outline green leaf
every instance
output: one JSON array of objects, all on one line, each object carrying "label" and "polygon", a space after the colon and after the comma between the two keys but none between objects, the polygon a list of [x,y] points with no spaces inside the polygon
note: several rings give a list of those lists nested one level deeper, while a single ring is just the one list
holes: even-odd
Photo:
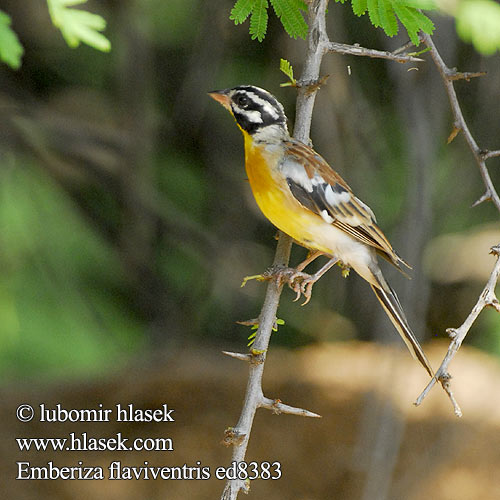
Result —
[{"label": "green leaf", "polygon": [[291,66],[290,62],[285,59],[280,59],[280,70],[289,78],[290,82],[283,84],[280,85],[282,86],[296,85],[296,81],[294,77],[293,70],[292,66]]},{"label": "green leaf", "polygon": [[457,31],[460,37],[464,40],[472,43],[476,50],[483,54],[488,55],[494,54],[496,50],[500,50],[500,5],[490,0],[467,0],[460,3],[456,14],[457,26]]},{"label": "green leaf", "polygon": [[309,11],[308,10],[308,4],[303,0],[293,0],[293,1],[297,7],[305,12]]},{"label": "green leaf", "polygon": [[15,32],[10,27],[11,19],[7,14],[0,10],[0,59],[12,68],[17,70],[21,65],[21,60],[24,50]]},{"label": "green leaf", "polygon": [[295,39],[298,37],[306,39],[308,27],[300,11],[305,9],[304,8],[303,2],[295,0],[271,0],[271,3],[278,18],[281,20],[282,24],[289,36]]},{"label": "green leaf", "polygon": [[91,13],[87,11],[69,8],[69,7],[86,3],[87,0],[47,0],[49,11],[53,24],[59,28],[68,45],[73,48],[78,47],[82,42],[100,51],[107,52],[111,49],[110,41],[101,33],[106,27],[106,20],[99,15]]},{"label": "green leaf", "polygon": [[390,0],[379,0],[379,18],[381,26],[384,30],[387,36],[392,37],[398,33],[398,25],[397,21],[392,4]]},{"label": "green leaf", "polygon": [[432,33],[434,29],[434,25],[432,21],[422,13],[414,8],[401,5],[396,2],[393,5],[396,14],[406,29],[411,40],[414,45],[418,46],[420,42],[419,40],[418,33],[421,30],[428,34]]},{"label": "green leaf", "polygon": [[358,16],[358,17],[365,14],[367,10],[367,0],[352,0],[352,7],[354,14]]},{"label": "green leaf", "polygon": [[[230,17],[236,24],[241,24],[250,16],[250,32],[252,39],[257,39],[261,42],[266,34],[268,18],[268,0],[237,0],[231,12]],[[270,0],[276,15],[280,20],[286,32],[293,38],[301,37],[305,39],[307,35],[308,27],[301,11],[307,11],[308,5],[302,0]]]},{"label": "green leaf", "polygon": [[369,17],[372,24],[376,27],[380,27],[381,25],[379,14],[378,4],[378,0],[367,0],[367,4]]},{"label": "green leaf", "polygon": [[260,43],[264,38],[267,30],[268,14],[267,12],[268,4],[267,0],[255,0],[254,7],[251,15],[250,22],[250,33],[252,39],[257,39]]},{"label": "green leaf", "polygon": [[404,0],[404,2],[397,2],[400,4],[417,9],[432,10],[436,10],[438,7],[436,1],[437,0]]},{"label": "green leaf", "polygon": [[237,0],[237,1],[230,13],[230,19],[233,20],[236,25],[241,24],[246,20],[252,11],[254,6],[255,0]]}]

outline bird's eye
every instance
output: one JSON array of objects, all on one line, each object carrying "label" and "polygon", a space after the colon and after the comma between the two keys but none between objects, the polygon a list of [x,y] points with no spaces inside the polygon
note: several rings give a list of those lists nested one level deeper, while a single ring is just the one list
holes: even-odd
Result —
[{"label": "bird's eye", "polygon": [[248,107],[250,101],[248,97],[244,95],[239,95],[235,97],[235,102],[239,107],[244,108]]}]

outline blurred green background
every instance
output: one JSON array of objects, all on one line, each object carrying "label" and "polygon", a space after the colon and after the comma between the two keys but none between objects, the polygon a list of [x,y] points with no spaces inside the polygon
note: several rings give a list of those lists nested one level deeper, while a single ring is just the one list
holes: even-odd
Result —
[{"label": "blurred green background", "polygon": [[[69,50],[48,16],[45,2],[0,1],[0,8],[9,13],[26,52],[19,72],[0,66],[0,222],[0,374],[3,380],[90,376],[119,368],[137,357],[170,356],[189,344],[243,349],[250,331],[234,322],[258,316],[266,285],[251,282],[240,290],[241,278],[264,271],[273,259],[275,229],[258,213],[244,176],[242,138],[229,116],[207,97],[207,91],[247,83],[267,88],[282,101],[293,124],[295,90],[278,86],[286,79],[279,71],[279,58],[287,58],[299,75],[306,43],[289,39],[273,16],[264,43],[249,40],[247,25],[236,26],[228,19],[231,1],[161,0],[89,2],[86,7],[106,18],[113,49],[108,55],[85,46]],[[360,197],[371,206],[399,253],[414,266],[412,282],[388,272],[420,338],[443,336],[446,327],[459,326],[474,303],[494,262],[487,250],[499,240],[498,215],[491,204],[469,207],[483,192],[480,176],[462,137],[446,146],[452,123],[448,102],[436,70],[427,54],[425,63],[409,65],[329,54],[321,71],[331,76],[318,95],[311,136],[316,148],[339,170]],[[287,322],[273,337],[273,343],[291,346],[348,339],[389,340],[396,337],[364,282],[352,275],[345,281],[335,269],[316,285],[312,302],[304,308],[292,302],[293,293],[285,289],[279,314]],[[449,66],[469,71],[488,71],[488,77],[455,84],[471,129],[482,148],[499,148],[500,56],[484,58],[456,38],[452,20],[434,15],[437,26],[435,41]],[[354,17],[349,6],[330,3],[328,24],[332,40],[391,50],[407,42],[404,34],[390,40],[367,19]],[[495,354],[500,353],[499,318],[487,310],[467,340]],[[496,159],[489,162],[494,180],[500,182]],[[293,263],[303,258],[304,249],[294,248]],[[452,232],[456,237],[449,245],[438,238]],[[474,233],[479,243],[464,249]]]},{"label": "blurred green background", "polygon": [[[0,375],[1,383],[0,474],[6,499],[219,498],[222,482],[84,481],[15,481],[15,460],[73,466],[80,460],[105,466],[117,459],[134,466],[195,464],[228,465],[231,451],[219,445],[225,427],[237,423],[247,375],[247,366],[222,356],[220,350],[245,350],[250,329],[235,322],[258,317],[266,285],[252,281],[240,289],[243,277],[263,272],[273,261],[276,231],[258,211],[245,178],[242,136],[229,115],[206,95],[208,91],[250,83],[270,90],[284,105],[292,127],[296,90],[279,86],[287,79],[279,70],[280,57],[289,60],[300,76],[306,42],[289,38],[273,15],[263,44],[250,39],[247,24],[236,26],[229,19],[231,0],[90,0],[84,8],[104,16],[113,50],[105,54],[85,46],[71,50],[51,22],[45,1],[0,0],[0,10],[7,12],[26,52],[18,72],[0,65]],[[316,284],[310,304],[293,303],[294,293],[284,289],[278,315],[286,321],[273,336],[264,381],[265,394],[324,415],[320,421],[258,412],[247,459],[281,461],[285,475],[279,482],[255,481],[255,497],[280,499],[459,500],[500,498],[499,467],[500,316],[490,309],[483,312],[451,366],[454,387],[465,416],[457,421],[444,394],[437,388],[417,410],[411,404],[426,383],[425,373],[411,358],[366,283],[353,273],[346,279],[334,268]],[[446,145],[453,121],[443,84],[428,54],[423,63],[404,65],[381,60],[327,54],[320,73],[331,76],[318,93],[311,132],[313,145],[344,177],[359,197],[371,207],[398,253],[414,267],[409,281],[387,266],[383,270],[400,297],[411,324],[436,367],[447,350],[446,328],[459,326],[473,307],[494,265],[488,249],[500,241],[497,211],[491,203],[470,207],[485,192],[478,170],[462,136]],[[434,40],[448,66],[465,71],[487,71],[487,76],[455,84],[468,125],[481,148],[500,149],[500,56],[483,57],[457,38],[452,19],[430,14],[437,26]],[[176,410],[176,425],[17,422],[14,408],[26,403],[69,408],[112,408],[117,402],[153,409],[165,403]],[[83,430],[93,435],[168,436],[175,440],[175,454],[147,453],[20,452],[13,437],[61,437]],[[391,51],[408,42],[405,33],[390,39],[345,5],[330,2],[327,24],[331,40]],[[500,157],[487,162],[495,184],[500,186]],[[301,262],[306,250],[294,246],[291,263]]]}]

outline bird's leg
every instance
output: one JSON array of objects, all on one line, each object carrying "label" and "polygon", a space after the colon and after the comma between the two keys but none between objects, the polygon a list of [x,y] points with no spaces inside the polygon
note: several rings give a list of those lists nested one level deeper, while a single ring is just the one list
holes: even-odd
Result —
[{"label": "bird's leg", "polygon": [[300,290],[296,290],[291,283],[298,278],[302,278],[309,277],[309,275],[302,272],[304,268],[324,253],[320,251],[314,251],[310,250],[305,260],[294,268],[281,266],[279,267],[272,267],[268,269],[262,274],[247,276],[243,279],[241,286],[245,286],[247,282],[254,279],[258,281],[267,281],[273,279],[277,279],[279,283],[288,283],[291,288],[298,293],[298,297],[300,297]]},{"label": "bird's leg", "polygon": [[337,258],[332,258],[319,270],[313,275],[302,272],[302,271],[308,264],[321,255],[325,254],[321,252],[317,251],[310,254],[296,269],[290,268],[286,268],[276,269],[271,271],[272,275],[281,283],[286,282],[293,291],[297,294],[294,300],[297,301],[303,294],[306,300],[302,305],[306,304],[310,301],[313,285],[332,267],[340,260]]},{"label": "bird's leg", "polygon": [[279,284],[287,283],[292,290],[297,294],[294,300],[297,301],[302,294],[306,300],[302,305],[307,304],[311,298],[313,285],[332,267],[339,262],[339,258],[332,258],[320,269],[313,275],[303,272],[306,267],[317,258],[322,255],[328,255],[320,251],[311,251],[303,262],[294,268],[286,267],[272,267],[260,275],[249,276],[244,279],[242,286],[244,286],[248,280],[253,279],[260,281],[276,279]]},{"label": "bird's leg", "polygon": [[302,272],[305,268],[306,267],[318,257],[322,255],[324,255],[324,253],[318,250],[319,251],[310,251],[307,256],[305,260],[298,265],[295,269],[300,272]]},{"label": "bird's leg", "polygon": [[298,292],[293,286],[292,289],[297,292],[296,302],[302,293],[306,300],[300,305],[304,306],[310,301],[312,293],[312,288],[315,283],[332,267],[339,262],[339,259],[334,257],[329,260],[326,264],[313,275],[308,275],[304,273],[301,273],[306,275],[304,276],[298,277],[300,282]]}]

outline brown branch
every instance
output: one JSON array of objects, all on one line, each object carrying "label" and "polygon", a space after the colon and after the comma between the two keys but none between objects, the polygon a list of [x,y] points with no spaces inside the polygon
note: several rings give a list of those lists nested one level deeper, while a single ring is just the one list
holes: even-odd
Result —
[{"label": "brown branch", "polygon": [[[265,360],[273,327],[276,320],[276,316],[282,285],[275,280],[271,280],[268,285],[265,300],[258,320],[259,325],[251,353],[258,353],[259,363],[249,362],[249,374],[243,407],[238,423],[232,431],[238,438],[238,442],[230,442],[233,446],[232,461],[240,462],[244,461],[255,414],[258,407],[270,407],[275,411],[280,411],[305,416],[318,416],[308,411],[291,407],[264,397],[262,389],[262,378]],[[308,11],[308,30],[306,59],[300,81],[318,82],[322,58],[326,52],[324,48],[328,40],[326,32],[326,11],[328,0],[314,0],[310,5]],[[297,87],[298,93],[294,137],[304,142],[308,142],[313,109],[316,91],[306,87]],[[287,266],[291,250],[292,238],[280,232],[273,266]],[[249,483],[238,479],[227,481],[220,500],[235,500],[240,490],[249,492]]]},{"label": "brown branch", "polygon": [[470,81],[471,78],[474,78],[484,76],[488,73],[484,72],[458,72],[455,70],[448,70],[448,79],[452,81],[463,80]]},{"label": "brown branch", "polygon": [[[276,280],[271,280],[268,285],[265,301],[258,319],[259,326],[251,352],[249,355],[225,352],[229,356],[249,362],[249,374],[243,407],[237,426],[226,431],[224,442],[233,446],[232,461],[240,462],[244,461],[253,421],[257,408],[261,407],[268,408],[275,412],[290,413],[303,416],[320,417],[315,413],[285,405],[278,400],[272,400],[263,396],[262,381],[263,370],[272,330],[276,320],[276,316],[282,285]],[[294,137],[303,142],[308,142],[314,104],[317,90],[325,82],[326,77],[320,78],[320,68],[323,57],[329,52],[381,58],[402,62],[418,62],[423,60],[413,56],[393,53],[368,49],[356,45],[352,46],[330,42],[326,30],[326,11],[329,0],[312,0],[309,5],[308,14],[308,25],[307,50],[303,73],[296,88],[298,93]],[[291,249],[292,241],[290,237],[280,232],[276,253],[273,266],[287,266]],[[237,480],[228,480],[222,493],[221,500],[235,500],[240,490],[249,491],[249,482]]]},{"label": "brown branch", "polygon": [[486,285],[480,295],[474,307],[462,325],[456,329],[451,328],[446,330],[452,339],[446,355],[436,373],[436,377],[432,379],[414,403],[418,406],[423,400],[438,380],[440,381],[443,387],[448,394],[454,407],[455,414],[460,417],[462,414],[461,410],[451,391],[450,382],[451,377],[448,371],[448,366],[460,348],[463,341],[482,310],[487,307],[493,307],[500,313],[500,304],[495,294],[495,290],[500,274],[500,245],[491,248],[490,253],[496,256],[496,262]]},{"label": "brown branch", "polygon": [[325,51],[338,53],[346,55],[363,56],[374,58],[379,58],[386,59],[401,63],[414,62],[423,62],[423,59],[413,56],[400,53],[402,49],[398,49],[394,52],[382,51],[374,49],[370,49],[362,47],[357,44],[351,45],[334,42],[328,42],[325,47]]},{"label": "brown branch", "polygon": [[[476,206],[485,201],[492,201],[500,213],[500,198],[494,186],[485,163],[487,159],[500,156],[500,151],[486,151],[479,148],[469,129],[462,112],[454,87],[454,81],[462,79],[468,80],[473,77],[481,76],[485,73],[462,73],[447,67],[437,49],[431,37],[424,33],[421,38],[430,50],[431,56],[442,78],[447,93],[454,118],[453,129],[449,137],[448,142],[452,141],[458,133],[462,132],[469,147],[475,159],[485,186],[486,191],[472,206]],[[450,382],[451,376],[448,372],[448,365],[456,354],[474,322],[485,307],[490,306],[500,312],[500,307],[494,292],[500,272],[500,246],[491,248],[491,253],[497,256],[497,262],[485,287],[476,304],[462,326],[457,329],[447,329],[448,333],[452,339],[446,355],[434,377],[416,400],[415,404],[419,406],[438,380],[450,398],[457,416],[461,416],[462,412],[452,392]]]},{"label": "brown branch", "polygon": [[485,163],[485,159],[500,155],[500,152],[495,151],[485,155],[483,150],[479,148],[469,129],[462,112],[454,87],[453,81],[457,79],[457,75],[467,75],[467,73],[460,73],[447,67],[437,49],[431,37],[427,34],[423,34],[422,39],[429,48],[431,56],[443,80],[444,85],[447,92],[454,119],[454,127],[462,132],[478,166],[481,175],[486,188],[487,195],[494,204],[500,213],[500,198],[493,184],[488,170]]}]

